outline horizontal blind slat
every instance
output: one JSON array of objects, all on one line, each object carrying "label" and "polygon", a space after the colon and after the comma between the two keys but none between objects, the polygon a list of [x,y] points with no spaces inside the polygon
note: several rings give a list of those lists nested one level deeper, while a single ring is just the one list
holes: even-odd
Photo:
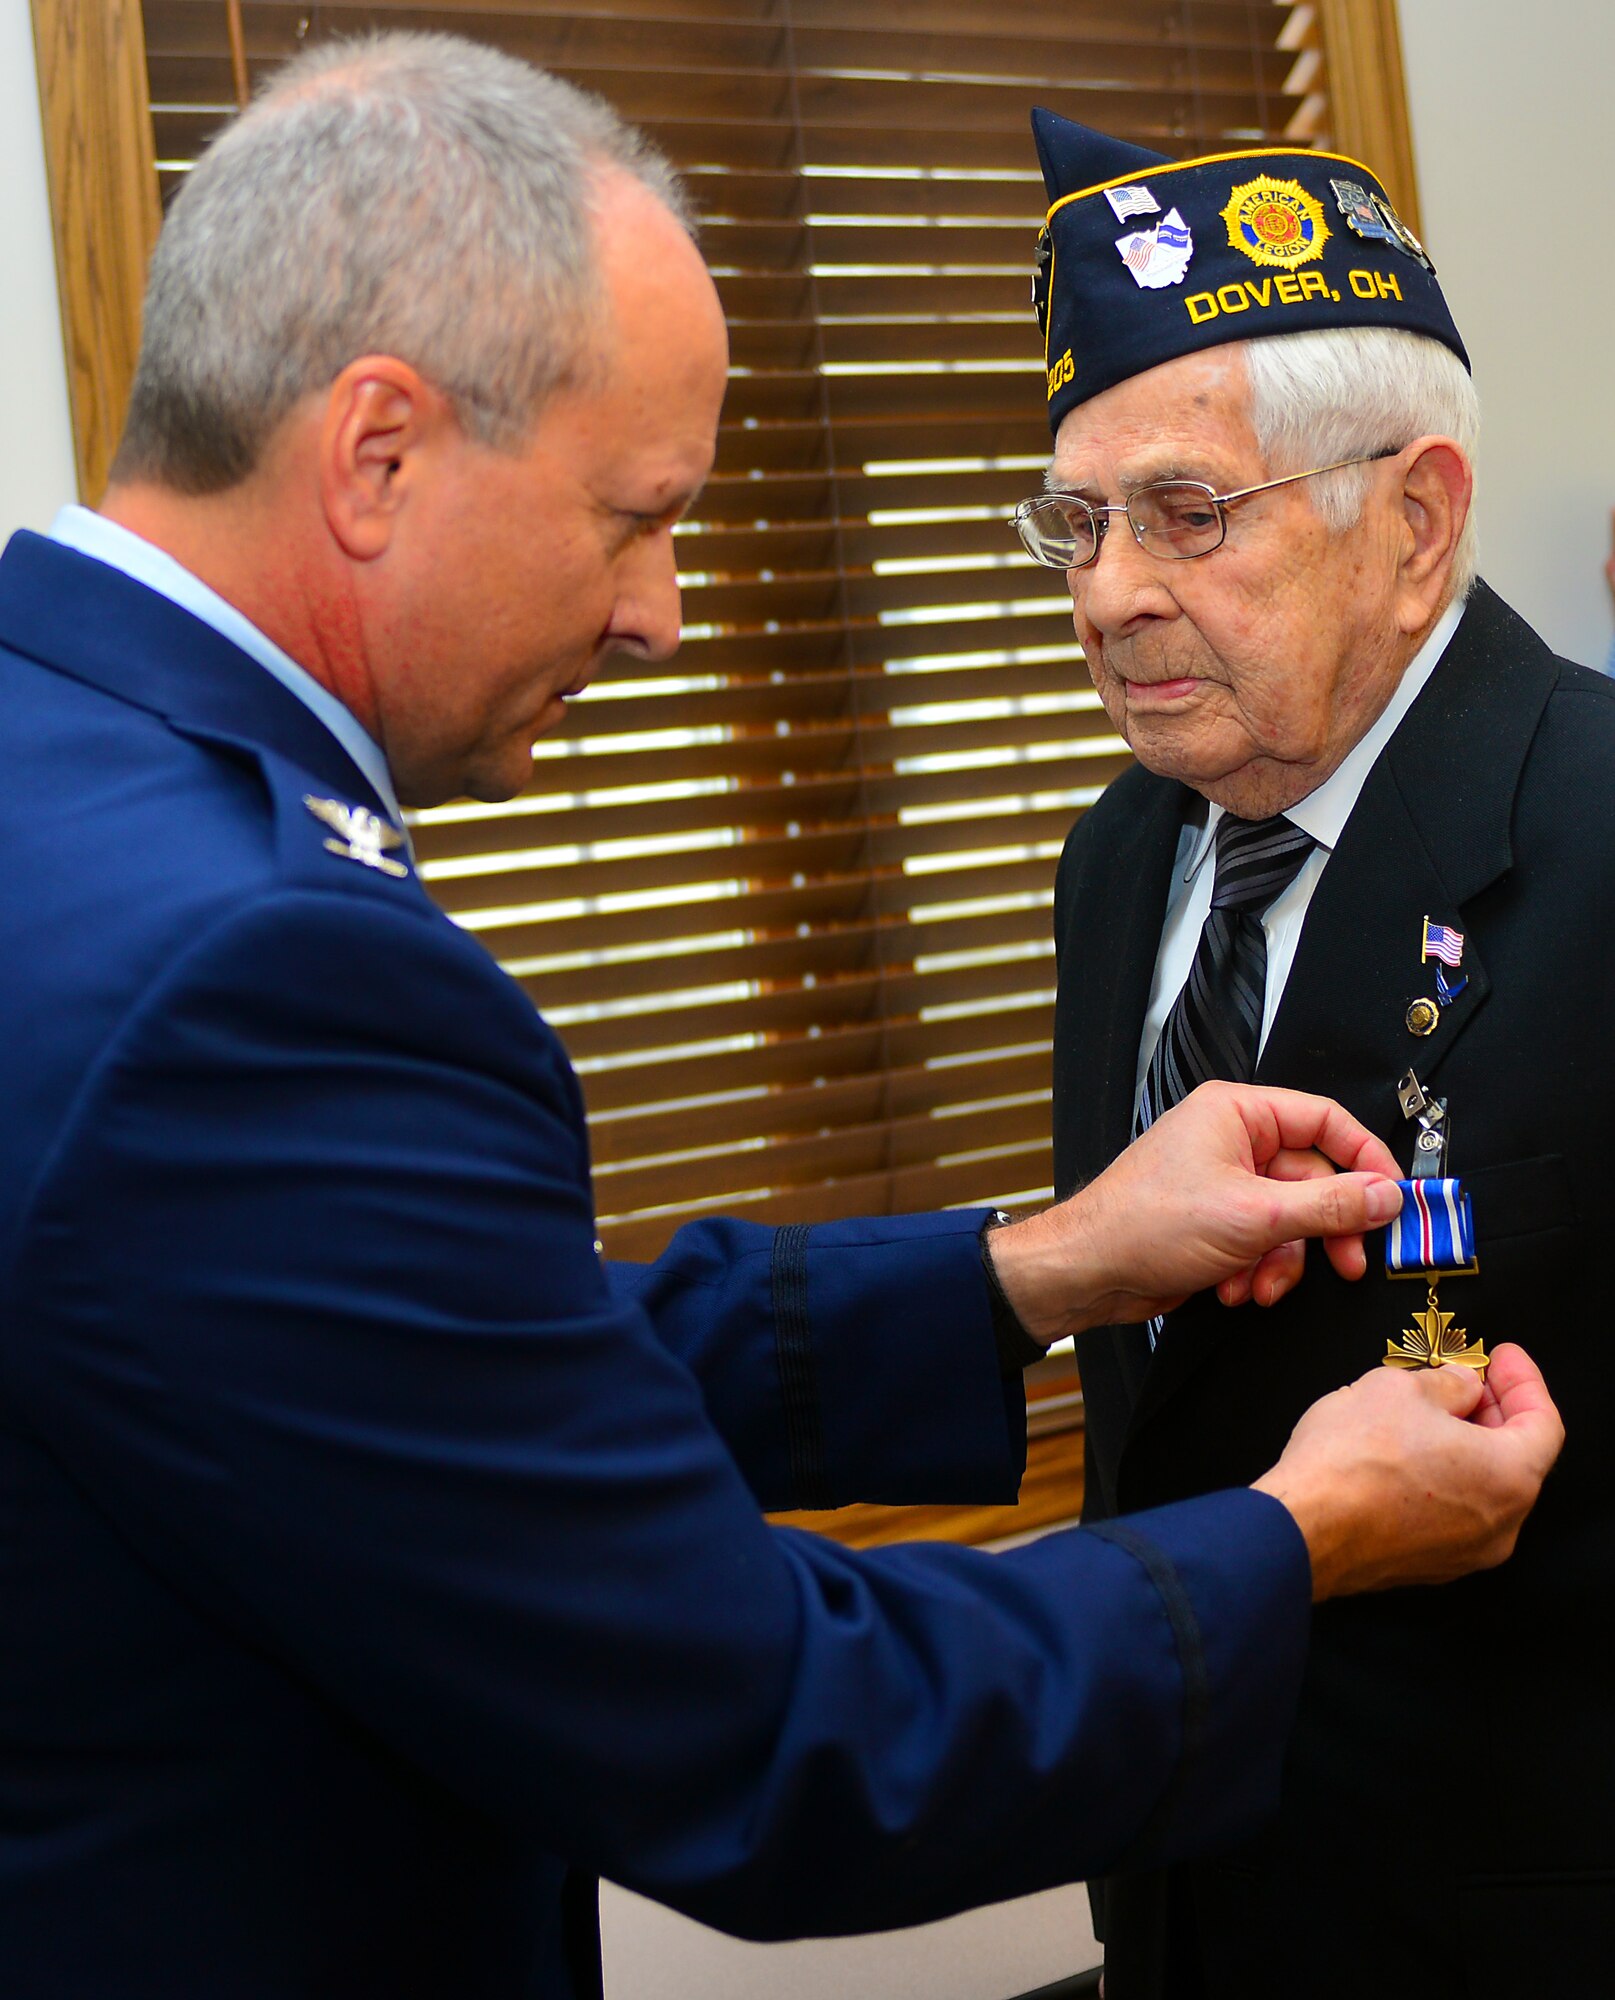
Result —
[{"label": "horizontal blind slat", "polygon": [[900,1118],[972,1101],[1048,1092],[1051,1079],[1051,1052],[1045,1048],[989,1053],[969,1061],[820,1080],[798,1087],[776,1086],[697,1104],[682,1103],[596,1117],[591,1144],[597,1167],[667,1154],[682,1148],[697,1148],[875,1122],[883,1114]]}]

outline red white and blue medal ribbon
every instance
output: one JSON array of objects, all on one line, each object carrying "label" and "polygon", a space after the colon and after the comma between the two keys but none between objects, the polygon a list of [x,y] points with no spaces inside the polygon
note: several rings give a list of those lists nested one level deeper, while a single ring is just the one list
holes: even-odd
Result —
[{"label": "red white and blue medal ribbon", "polygon": [[1398,1182],[1403,1204],[1399,1215],[1387,1226],[1385,1248],[1387,1272],[1393,1276],[1468,1272],[1475,1267],[1475,1234],[1471,1202],[1457,1178],[1426,1177]]}]

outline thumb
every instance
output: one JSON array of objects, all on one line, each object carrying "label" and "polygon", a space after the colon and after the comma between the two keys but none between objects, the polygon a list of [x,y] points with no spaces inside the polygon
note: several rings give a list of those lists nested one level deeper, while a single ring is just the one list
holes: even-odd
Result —
[{"label": "thumb", "polygon": [[1545,1473],[1556,1459],[1564,1441],[1564,1426],[1540,1372],[1521,1348],[1506,1342],[1494,1350],[1491,1388],[1501,1412],[1503,1432],[1518,1438]]},{"label": "thumb", "polygon": [[1389,1222],[1401,1209],[1401,1197],[1395,1181],[1368,1173],[1343,1173],[1311,1179],[1270,1183],[1276,1212],[1288,1235],[1295,1237],[1325,1237],[1355,1235]]},{"label": "thumb", "polygon": [[1482,1400],[1484,1385],[1480,1373],[1472,1368],[1454,1365],[1417,1370],[1413,1379],[1427,1400],[1456,1416],[1467,1417]]}]

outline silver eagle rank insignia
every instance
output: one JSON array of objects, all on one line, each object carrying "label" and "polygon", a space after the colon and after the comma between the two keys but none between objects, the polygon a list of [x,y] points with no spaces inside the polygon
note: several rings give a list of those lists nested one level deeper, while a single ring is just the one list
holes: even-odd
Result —
[{"label": "silver eagle rank insignia", "polygon": [[339,801],[305,794],[302,802],[308,810],[332,829],[335,837],[326,839],[323,844],[327,851],[391,876],[405,878],[409,873],[407,866],[389,857],[388,851],[404,845],[405,835],[388,820],[361,806],[349,806]]}]

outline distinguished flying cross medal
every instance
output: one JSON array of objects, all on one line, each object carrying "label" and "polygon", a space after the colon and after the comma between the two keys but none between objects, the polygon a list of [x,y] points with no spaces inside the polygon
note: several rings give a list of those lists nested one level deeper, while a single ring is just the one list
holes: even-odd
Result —
[{"label": "distinguished flying cross medal", "polygon": [[1430,1098],[1411,1069],[1398,1081],[1398,1098],[1405,1117],[1418,1123],[1411,1178],[1399,1183],[1403,1209],[1386,1229],[1386,1274],[1396,1278],[1424,1278],[1427,1283],[1427,1303],[1398,1341],[1388,1341],[1383,1366],[1424,1369],[1459,1364],[1483,1374],[1490,1360],[1481,1341],[1468,1341],[1466,1330],[1453,1325],[1456,1314],[1440,1309],[1438,1289],[1442,1276],[1474,1274],[1478,1269],[1471,1202],[1458,1179],[1444,1175],[1450,1132],[1446,1099]]},{"label": "distinguished flying cross medal", "polygon": [[398,878],[408,877],[408,867],[390,858],[388,851],[404,845],[404,834],[386,819],[361,806],[350,806],[336,800],[304,794],[303,803],[308,810],[332,829],[335,836],[323,842],[326,851]]}]

